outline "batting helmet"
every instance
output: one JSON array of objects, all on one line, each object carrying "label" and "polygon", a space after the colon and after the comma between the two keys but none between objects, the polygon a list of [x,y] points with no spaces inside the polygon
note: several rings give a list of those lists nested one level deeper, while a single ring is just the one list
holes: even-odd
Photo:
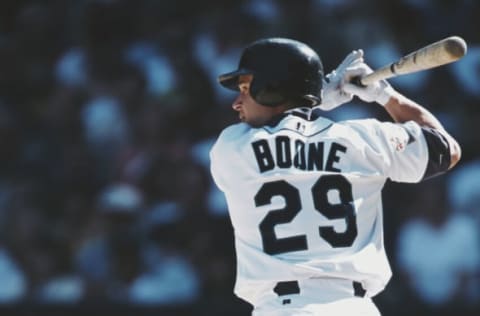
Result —
[{"label": "batting helmet", "polygon": [[253,74],[253,79],[250,86],[250,95],[260,104],[267,106],[276,106],[286,102],[293,102],[297,105],[306,105],[315,106],[321,102],[321,94],[323,74],[323,66],[320,58],[314,50],[302,42],[284,38],[268,38],[255,41],[246,47],[243,52],[237,70],[219,76],[218,80],[220,84],[229,89],[238,91],[238,80],[240,75]]}]

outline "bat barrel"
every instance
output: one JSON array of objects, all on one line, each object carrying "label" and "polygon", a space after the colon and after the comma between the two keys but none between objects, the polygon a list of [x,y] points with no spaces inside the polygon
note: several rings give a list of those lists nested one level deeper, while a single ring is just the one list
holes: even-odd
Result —
[{"label": "bat barrel", "polygon": [[445,50],[450,54],[452,58],[458,59],[462,57],[466,54],[467,50],[467,46],[465,41],[460,37],[456,36],[453,36],[446,39],[445,40]]},{"label": "bat barrel", "polygon": [[465,55],[467,51],[467,46],[464,40],[457,36],[451,36],[422,48],[415,51],[401,58],[397,61],[376,70],[370,74],[361,78],[360,83],[364,85],[367,85],[377,81],[390,78],[399,75],[413,73],[422,70],[429,69],[453,62],[459,59]]}]

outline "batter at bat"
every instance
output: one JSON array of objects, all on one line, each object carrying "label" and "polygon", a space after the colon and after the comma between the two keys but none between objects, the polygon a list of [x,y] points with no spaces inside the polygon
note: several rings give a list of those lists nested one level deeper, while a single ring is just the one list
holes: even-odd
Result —
[{"label": "batter at bat", "polygon": [[[461,155],[460,145],[444,128],[434,115],[422,106],[398,92],[385,79],[362,86],[350,82],[355,77],[365,77],[374,71],[364,62],[362,50],[352,51],[335,70],[324,76],[321,59],[308,44],[285,38],[268,38],[253,42],[244,49],[237,69],[218,78],[221,85],[236,92],[237,96],[231,105],[241,121],[224,129],[211,150],[211,173],[216,184],[225,194],[234,231],[237,265],[235,293],[253,306],[253,316],[335,315],[376,316],[381,315],[371,298],[383,290],[392,275],[384,247],[382,220],[383,214],[381,192],[387,179],[398,182],[418,182],[445,172],[457,164]],[[352,100],[353,96],[384,108],[395,122],[382,122],[376,119],[350,120],[335,122],[323,116],[325,112]]]}]

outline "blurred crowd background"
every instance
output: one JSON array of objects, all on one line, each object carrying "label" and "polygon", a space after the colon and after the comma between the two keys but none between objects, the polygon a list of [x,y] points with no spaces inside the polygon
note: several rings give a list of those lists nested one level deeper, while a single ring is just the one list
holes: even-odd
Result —
[{"label": "blurred crowd background", "polygon": [[[235,69],[243,47],[257,38],[275,36],[289,37],[306,42],[319,52],[327,72],[333,70],[352,49],[363,48],[366,60],[374,69],[427,44],[452,35],[462,36],[469,45],[467,56],[454,64],[389,80],[397,89],[432,110],[463,146],[463,160],[452,172],[417,185],[387,183],[384,192],[386,247],[395,274],[386,290],[374,299],[384,315],[477,315],[480,308],[480,155],[480,1],[470,0],[393,0],[389,1],[319,0],[175,0],[1,0],[0,5],[0,311],[7,315],[73,315],[99,311],[105,315],[249,315],[250,307],[232,295],[235,267],[232,231],[223,197],[213,184],[209,174],[208,152],[220,130],[238,120],[230,105],[236,94],[220,88],[216,81],[217,74]],[[356,101],[325,114],[335,120],[370,117],[389,120],[381,107]]]}]

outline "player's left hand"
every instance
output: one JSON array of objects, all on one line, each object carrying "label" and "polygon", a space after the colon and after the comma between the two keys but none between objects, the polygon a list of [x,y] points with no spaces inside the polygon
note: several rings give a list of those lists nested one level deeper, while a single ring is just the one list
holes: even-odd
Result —
[{"label": "player's left hand", "polygon": [[342,87],[345,93],[352,95],[358,96],[362,100],[366,102],[375,102],[383,106],[389,101],[391,96],[395,94],[395,91],[391,85],[385,80],[381,80],[370,84],[365,86],[352,82],[348,82],[352,80],[350,79],[366,76],[374,71],[365,63],[361,62],[351,66],[346,71],[346,81]]},{"label": "player's left hand", "polygon": [[347,69],[358,64],[363,63],[363,50],[353,50],[340,64],[335,70],[325,76],[323,83],[323,88],[322,103],[316,107],[325,111],[329,111],[343,104],[352,100],[353,94],[345,92],[343,88],[344,83],[350,78],[346,78],[347,73]]}]

